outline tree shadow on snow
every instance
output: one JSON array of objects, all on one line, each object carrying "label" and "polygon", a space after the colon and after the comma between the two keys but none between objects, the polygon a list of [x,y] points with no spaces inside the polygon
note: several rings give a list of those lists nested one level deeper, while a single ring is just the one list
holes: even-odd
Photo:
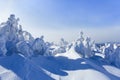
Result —
[{"label": "tree shadow on snow", "polygon": [[32,62],[19,55],[15,54],[15,55],[3,57],[0,57],[0,65],[7,69],[12,71],[20,78],[22,79],[20,80],[54,80],[54,79],[47,75],[41,68],[37,67],[31,63]]},{"label": "tree shadow on snow", "polygon": [[[63,56],[59,57],[48,57],[44,58],[46,60],[43,60],[45,62],[42,62],[42,60],[42,58],[38,59],[39,60],[41,60],[41,61],[37,61],[37,59],[38,58],[33,58],[32,60],[37,64],[38,64],[44,69],[52,73],[62,76],[67,76],[68,74],[66,71],[78,70],[91,69],[98,71],[104,74],[110,78],[112,80],[120,80],[120,77],[118,77],[110,73],[104,69],[103,65],[106,64],[103,59],[103,58],[96,56],[95,56],[91,58],[81,58],[73,60],[74,59],[69,59],[66,57],[62,57]],[[48,64],[45,64],[46,63]]]},{"label": "tree shadow on snow", "polygon": [[92,58],[88,59],[82,58],[74,60],[73,59],[69,59],[65,57],[46,57],[42,56],[34,57],[30,59],[26,59],[23,57],[19,55],[16,54],[11,56],[5,57],[1,57],[0,60],[0,65],[3,66],[3,67],[13,71],[15,73],[23,80],[39,80],[37,79],[44,80],[55,80],[52,78],[48,75],[47,75],[45,71],[47,71],[54,74],[62,76],[66,76],[69,74],[65,71],[78,70],[91,69],[96,70],[103,73],[111,79],[114,80],[112,79],[117,80],[119,80],[120,78],[111,74],[105,70],[102,66],[103,64],[99,62],[102,62],[96,59],[98,58]]}]

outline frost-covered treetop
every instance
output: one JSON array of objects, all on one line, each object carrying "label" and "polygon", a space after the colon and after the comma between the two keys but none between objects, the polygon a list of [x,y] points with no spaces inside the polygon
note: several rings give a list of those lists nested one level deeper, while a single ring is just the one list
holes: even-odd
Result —
[{"label": "frost-covered treetop", "polygon": [[80,41],[83,42],[84,41],[83,32],[81,30],[80,35]]},{"label": "frost-covered treetop", "polygon": [[9,18],[8,19],[7,23],[15,27],[16,26],[18,25],[19,18],[16,19],[14,14],[11,14]]}]

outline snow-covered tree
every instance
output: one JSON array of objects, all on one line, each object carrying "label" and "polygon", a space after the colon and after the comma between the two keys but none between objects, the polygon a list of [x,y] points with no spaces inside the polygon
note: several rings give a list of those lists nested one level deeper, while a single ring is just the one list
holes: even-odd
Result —
[{"label": "snow-covered tree", "polygon": [[105,48],[105,53],[104,51],[105,55],[105,59],[106,59],[108,63],[113,63],[114,61],[113,60],[113,56],[115,52],[115,50],[113,46],[113,44],[109,44],[107,48]]},{"label": "snow-covered tree", "polygon": [[0,56],[4,56],[3,55],[5,56],[7,51],[6,46],[6,42],[4,37],[2,36],[0,36]]},{"label": "snow-covered tree", "polygon": [[64,47],[66,48],[68,44],[68,42],[63,39],[65,38],[61,38],[60,41],[59,46]]},{"label": "snow-covered tree", "polygon": [[49,49],[52,56],[60,53],[65,53],[68,46],[68,42],[66,41],[62,38],[61,38],[59,43],[57,44],[53,43],[50,47]]},{"label": "snow-covered tree", "polygon": [[78,54],[84,58],[87,58],[93,56],[95,54],[92,52],[92,48],[94,44],[95,43],[92,43],[90,38],[88,37],[85,39],[83,35],[83,32],[80,32],[80,38],[76,40],[78,41],[75,42],[75,50]]},{"label": "snow-covered tree", "polygon": [[33,56],[33,51],[30,45],[28,45],[30,44],[25,41],[21,41],[16,44],[17,50],[18,53],[23,55],[24,56],[29,58],[29,57]]},{"label": "snow-covered tree", "polygon": [[105,59],[107,63],[112,64],[120,68],[120,46],[119,45],[115,46],[115,44],[110,43],[108,47],[106,48],[105,49]]},{"label": "snow-covered tree", "polygon": [[22,28],[22,26],[18,24],[19,18],[16,18],[14,14],[11,14],[7,21],[1,24],[0,27],[0,43],[1,43],[0,47],[1,45],[0,49],[1,55],[12,55],[13,53],[17,53],[17,50],[19,50],[16,46],[17,44],[25,41],[26,43],[26,38],[24,37],[28,36],[29,38],[29,42],[33,40],[33,38],[30,33],[26,32],[28,31],[23,31]]},{"label": "snow-covered tree", "polygon": [[118,67],[120,68],[120,47],[119,45],[116,49],[112,59],[114,60],[114,64]]},{"label": "snow-covered tree", "polygon": [[[21,25],[18,24],[19,18],[16,18],[14,14],[11,14],[7,21],[1,24],[0,27],[0,55],[12,55],[14,53],[19,53],[25,56],[26,57],[30,57],[36,55],[44,55],[44,54],[49,52],[49,47],[51,46],[47,46],[49,45],[44,41],[44,38],[43,40],[44,36],[42,36],[39,38],[34,39],[34,37],[32,37],[32,35],[28,32],[23,30]],[[63,47],[63,44],[62,45]]]},{"label": "snow-covered tree", "polygon": [[2,49],[0,49],[3,53],[5,55],[9,55],[13,53],[14,53],[15,49],[15,44],[16,44],[18,40],[17,36],[18,24],[19,19],[17,18],[16,20],[15,15],[11,14],[13,15],[10,15],[10,16],[7,21],[8,22],[6,22],[0,26],[2,26],[0,29],[0,34],[1,38],[0,36],[1,40],[0,42],[3,42],[3,45],[0,45],[3,47],[0,47]]},{"label": "snow-covered tree", "polygon": [[65,53],[67,48],[68,42],[63,39],[65,38],[61,38],[60,41],[60,43],[58,45],[59,47],[57,51],[59,53]]}]

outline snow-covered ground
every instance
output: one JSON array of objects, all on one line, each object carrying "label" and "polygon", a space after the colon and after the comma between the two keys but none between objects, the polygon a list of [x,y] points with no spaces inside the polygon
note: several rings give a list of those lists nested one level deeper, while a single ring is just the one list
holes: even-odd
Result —
[{"label": "snow-covered ground", "polygon": [[120,77],[120,69],[113,66],[107,65],[102,66],[110,73],[118,77]]},{"label": "snow-covered ground", "polygon": [[20,80],[20,78],[12,71],[3,67],[4,66],[0,66],[0,80]]},{"label": "snow-covered ground", "polygon": [[[61,56],[55,57],[47,57],[39,56],[35,58],[27,59],[20,55],[11,55],[13,56],[1,57],[0,60],[0,76],[1,80],[34,80],[38,79],[45,80],[79,80],[113,80],[119,80],[120,78],[120,74],[119,76],[120,70],[120,69],[117,68],[109,65],[103,65],[99,63],[99,61],[94,61],[94,59],[83,59],[85,58],[70,59],[66,57]],[[97,62],[97,64],[95,63]]]}]

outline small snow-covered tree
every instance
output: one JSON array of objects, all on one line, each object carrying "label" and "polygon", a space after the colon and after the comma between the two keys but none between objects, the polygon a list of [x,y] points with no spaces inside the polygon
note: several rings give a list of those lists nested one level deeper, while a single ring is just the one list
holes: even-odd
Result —
[{"label": "small snow-covered tree", "polygon": [[105,59],[106,59],[108,63],[113,63],[114,61],[113,60],[113,56],[115,52],[115,50],[113,46],[113,44],[108,44],[108,47],[106,47],[104,52],[105,54]]},{"label": "small snow-covered tree", "polygon": [[33,53],[36,55],[44,55],[44,53],[45,53],[47,48],[46,44],[43,39],[44,39],[44,36],[39,37],[41,38],[36,38],[33,42],[32,47]]},{"label": "small snow-covered tree", "polygon": [[65,38],[61,38],[59,46],[64,47],[66,48],[68,44],[68,42],[63,39]]},{"label": "small snow-covered tree", "polygon": [[61,38],[60,42],[58,46],[59,46],[58,51],[58,53],[65,53],[66,51],[66,47],[67,49],[68,42],[63,39],[65,38]]}]

